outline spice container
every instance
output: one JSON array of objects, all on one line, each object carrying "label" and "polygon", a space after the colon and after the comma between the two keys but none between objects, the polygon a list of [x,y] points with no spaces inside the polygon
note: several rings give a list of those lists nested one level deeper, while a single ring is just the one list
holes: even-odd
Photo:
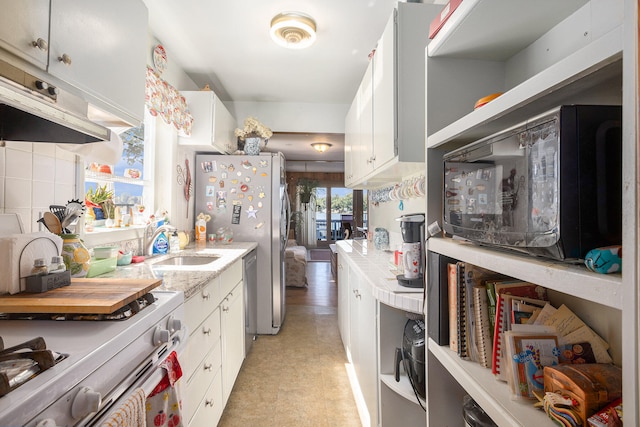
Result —
[{"label": "spice container", "polygon": [[34,260],[34,265],[31,271],[31,275],[45,275],[49,273],[49,269],[47,265],[45,260],[43,258],[39,258]]}]

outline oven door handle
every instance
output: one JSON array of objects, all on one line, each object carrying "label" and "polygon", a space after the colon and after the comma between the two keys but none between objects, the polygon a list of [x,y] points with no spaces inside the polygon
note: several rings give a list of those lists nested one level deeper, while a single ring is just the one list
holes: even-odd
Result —
[{"label": "oven door handle", "polygon": [[175,350],[179,360],[187,344],[188,332],[186,325],[183,325],[178,334],[173,338],[176,342],[168,351],[161,360],[157,360],[151,367],[146,366],[132,373],[127,379],[122,382],[123,385],[130,383],[132,378],[138,378],[120,392],[116,392],[114,398],[107,399],[98,412],[84,424],[88,427],[98,426],[105,422],[120,406],[123,403],[132,395],[135,390],[142,388],[146,399],[151,392],[155,387],[163,378],[166,372],[160,365]]}]

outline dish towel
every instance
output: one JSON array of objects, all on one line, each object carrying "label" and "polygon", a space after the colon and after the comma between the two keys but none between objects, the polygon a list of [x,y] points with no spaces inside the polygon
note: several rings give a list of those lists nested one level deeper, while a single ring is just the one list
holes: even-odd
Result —
[{"label": "dish towel", "polygon": [[145,398],[146,398],[144,390],[142,388],[138,388],[117,408],[114,411],[101,425],[101,427],[146,427]]},{"label": "dish towel", "polygon": [[176,352],[174,350],[160,365],[166,372],[162,379],[149,395],[147,398],[146,411],[146,421],[148,426],[161,427],[180,427],[184,426],[182,412],[182,403],[179,391],[179,380],[182,375],[181,367],[178,361]]}]

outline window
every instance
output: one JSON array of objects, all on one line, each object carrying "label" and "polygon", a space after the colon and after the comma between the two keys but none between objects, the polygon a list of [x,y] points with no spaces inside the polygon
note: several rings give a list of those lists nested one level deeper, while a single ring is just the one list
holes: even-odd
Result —
[{"label": "window", "polygon": [[[85,194],[88,211],[85,217],[85,231],[106,231],[132,225],[144,225],[148,216],[152,211],[152,184],[149,178],[152,174],[153,152],[148,130],[149,124],[153,127],[153,121],[145,110],[145,123],[139,126],[119,133],[123,143],[123,149],[122,156],[116,164],[112,165],[99,164],[95,162],[86,162],[85,167]],[[105,193],[112,196],[112,202],[104,202],[102,197]],[[93,200],[98,203],[92,204]]]}]

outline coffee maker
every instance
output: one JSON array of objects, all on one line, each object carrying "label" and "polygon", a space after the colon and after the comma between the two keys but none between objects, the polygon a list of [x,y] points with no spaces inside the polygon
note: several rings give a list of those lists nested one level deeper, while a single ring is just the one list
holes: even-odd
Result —
[{"label": "coffee maker", "polygon": [[404,273],[397,276],[398,283],[402,286],[414,288],[420,288],[424,287],[424,282],[423,278],[424,274],[424,244],[425,238],[424,234],[425,214],[406,214],[395,219],[400,222],[401,233],[403,240],[402,248]]}]

